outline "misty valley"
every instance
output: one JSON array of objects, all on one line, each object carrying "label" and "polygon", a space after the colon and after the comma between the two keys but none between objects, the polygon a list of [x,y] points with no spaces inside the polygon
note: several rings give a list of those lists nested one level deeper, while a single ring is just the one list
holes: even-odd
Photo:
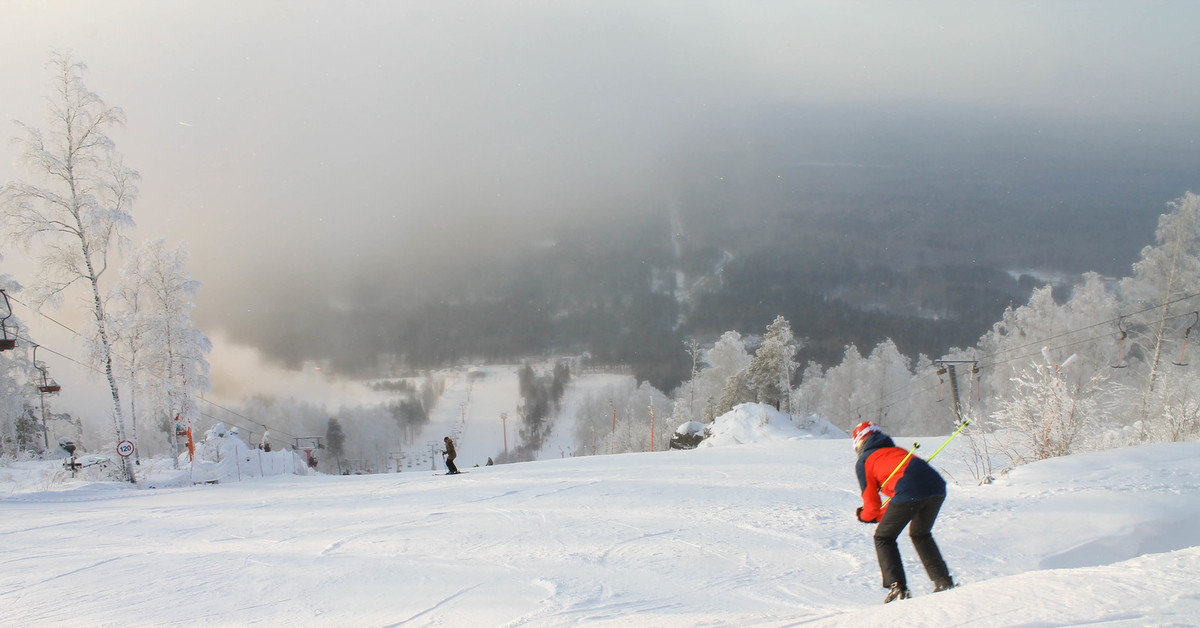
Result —
[{"label": "misty valley", "polygon": [[[423,208],[427,223],[408,230],[347,218],[330,227],[368,229],[389,246],[360,248],[328,238],[337,259],[311,266],[263,258],[202,293],[186,246],[158,238],[126,243],[139,174],[126,167],[105,132],[125,118],[82,84],[86,67],[68,54],[55,53],[61,107],[51,107],[50,133],[22,124],[23,163],[33,176],[3,186],[4,227],[12,242],[43,269],[28,290],[5,274],[4,353],[4,455],[52,457],[121,445],[121,459],[102,467],[131,482],[143,456],[195,474],[195,456],[239,460],[285,446],[307,466],[340,473],[437,467],[439,438],[462,439],[469,424],[477,431],[458,450],[477,464],[667,449],[683,424],[690,439],[741,404],[765,404],[799,419],[816,416],[843,430],[870,418],[899,433],[944,433],[971,424],[966,436],[1007,454],[1012,464],[1125,442],[1178,439],[1197,432],[1185,340],[1200,320],[1200,203],[1191,192],[1200,152],[1193,144],[1162,152],[1172,128],[1106,128],[1096,121],[993,110],[742,104],[676,136],[635,169],[616,161],[592,177],[524,180],[509,192],[539,202],[529,210],[501,212],[470,196]],[[111,397],[112,426],[59,409],[47,354],[99,376]],[[247,376],[212,371],[213,342],[204,329],[266,361]],[[86,358],[34,340],[30,320],[86,340]],[[76,329],[47,314],[68,293],[89,324]],[[256,384],[281,366],[293,381],[275,388]],[[975,479],[985,483],[996,471],[992,457],[980,456]],[[337,405],[312,399],[337,388]],[[407,208],[386,207],[391,219]],[[1034,444],[1020,439],[1043,430]]]}]

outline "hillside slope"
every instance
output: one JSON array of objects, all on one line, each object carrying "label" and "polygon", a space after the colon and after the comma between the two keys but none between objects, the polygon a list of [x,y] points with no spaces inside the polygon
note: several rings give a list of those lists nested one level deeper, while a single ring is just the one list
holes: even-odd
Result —
[{"label": "hillside slope", "polygon": [[[1194,524],[1200,512],[1200,443],[1165,444],[1076,456],[1029,465],[986,487],[954,485],[935,533],[960,588],[933,596],[907,541],[901,543],[915,599],[884,606],[869,526],[854,521],[857,490],[848,440],[771,430],[755,442],[685,451],[587,457],[477,468],[457,478],[418,473],[358,476],[285,477],[184,489],[137,491],[109,484],[69,485],[60,491],[13,491],[0,502],[0,533],[8,549],[0,582],[6,624],[21,625],[567,626],[571,625],[720,626],[1070,625],[1101,622],[1115,626],[1191,625],[1200,614],[1200,539]],[[952,477],[968,477],[952,446],[934,462]]]}]

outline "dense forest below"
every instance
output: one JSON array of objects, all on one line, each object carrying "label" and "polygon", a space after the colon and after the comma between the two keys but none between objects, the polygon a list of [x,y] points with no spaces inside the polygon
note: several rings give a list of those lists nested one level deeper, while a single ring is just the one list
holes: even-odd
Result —
[{"label": "dense forest below", "polygon": [[588,353],[596,363],[630,365],[637,376],[666,391],[687,377],[691,364],[683,343],[690,338],[709,343],[727,329],[758,335],[777,314],[786,317],[805,344],[797,358],[829,365],[840,359],[846,345],[871,346],[890,337],[904,354],[939,356],[950,347],[973,344],[1011,304],[1021,305],[1049,273],[1068,278],[1090,270],[1113,276],[1126,274],[1167,202],[1192,186],[1200,154],[1157,153],[1153,136],[1108,134],[1109,146],[1096,146],[1085,124],[919,112],[910,114],[860,112],[852,129],[843,112],[758,111],[743,123],[690,140],[665,161],[658,192],[628,197],[620,207],[529,230],[529,238],[503,250],[447,252],[462,259],[454,268],[420,260],[338,287],[338,297],[296,303],[280,298],[277,310],[249,314],[233,327],[268,353],[289,364],[321,359],[348,373],[372,373],[384,362],[425,368],[467,360],[511,360],[551,353]]}]

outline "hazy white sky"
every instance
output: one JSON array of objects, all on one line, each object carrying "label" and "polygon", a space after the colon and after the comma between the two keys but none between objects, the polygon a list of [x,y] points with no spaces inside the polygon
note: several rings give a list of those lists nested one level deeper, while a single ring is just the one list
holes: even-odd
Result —
[{"label": "hazy white sky", "polygon": [[[452,256],[456,240],[498,247],[517,245],[509,220],[544,224],[543,218],[649,202],[664,164],[685,138],[728,116],[762,107],[808,104],[895,107],[945,106],[1152,125],[1163,120],[1195,121],[1200,92],[1200,48],[1194,33],[1200,2],[962,2],[620,1],[317,1],[0,0],[0,118],[42,125],[49,49],[71,50],[89,66],[88,86],[127,113],[128,128],[112,133],[119,149],[143,178],[135,216],[142,234],[188,240],[196,274],[210,292],[238,282],[268,282],[280,273],[340,272],[408,246]],[[19,176],[9,165],[16,151],[0,148],[0,182]]]}]

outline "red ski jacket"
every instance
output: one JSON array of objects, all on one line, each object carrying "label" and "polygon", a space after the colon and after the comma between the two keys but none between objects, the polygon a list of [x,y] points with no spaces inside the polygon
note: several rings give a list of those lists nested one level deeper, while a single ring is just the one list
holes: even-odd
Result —
[{"label": "red ski jacket", "polygon": [[925,460],[912,455],[905,461],[908,451],[895,446],[890,437],[882,433],[874,433],[868,437],[856,465],[856,470],[862,494],[863,505],[858,517],[865,522],[878,522],[887,508],[882,505],[880,493],[897,502],[914,501],[928,497],[946,494],[945,481]]}]

